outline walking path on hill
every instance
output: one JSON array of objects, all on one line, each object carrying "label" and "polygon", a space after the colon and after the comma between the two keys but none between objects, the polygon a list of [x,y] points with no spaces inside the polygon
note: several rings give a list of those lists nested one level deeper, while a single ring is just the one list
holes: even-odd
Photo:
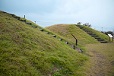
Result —
[{"label": "walking path on hill", "polygon": [[101,44],[88,44],[87,47],[86,45],[87,53],[90,57],[89,61],[87,62],[87,66],[85,67],[88,67],[86,71],[86,75],[89,76],[114,76],[114,43],[109,43],[103,44],[99,43]]}]

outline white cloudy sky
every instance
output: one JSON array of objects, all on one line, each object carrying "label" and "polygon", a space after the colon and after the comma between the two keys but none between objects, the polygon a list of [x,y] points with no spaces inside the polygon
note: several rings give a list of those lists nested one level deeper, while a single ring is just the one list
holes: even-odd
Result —
[{"label": "white cloudy sky", "polygon": [[69,23],[74,23],[74,24],[78,22],[86,23],[90,23],[92,26],[94,28],[101,31],[106,31],[110,30],[113,31],[114,29],[114,0],[0,0],[0,10],[7,11],[5,12],[13,13],[22,17],[24,16],[22,15],[26,15],[26,18],[33,21],[36,21],[36,23],[43,27],[49,26],[54,24],[58,24],[65,23],[65,24]]}]

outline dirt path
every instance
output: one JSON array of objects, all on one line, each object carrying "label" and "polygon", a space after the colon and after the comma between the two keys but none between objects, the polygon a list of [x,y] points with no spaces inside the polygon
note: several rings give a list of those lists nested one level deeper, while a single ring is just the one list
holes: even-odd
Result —
[{"label": "dirt path", "polygon": [[88,76],[114,76],[114,67],[113,69],[114,65],[112,63],[114,60],[114,43],[110,43],[106,44],[90,44],[86,46],[87,52],[87,53],[90,57],[90,60],[88,62],[88,66],[87,64],[88,68],[86,74]]}]

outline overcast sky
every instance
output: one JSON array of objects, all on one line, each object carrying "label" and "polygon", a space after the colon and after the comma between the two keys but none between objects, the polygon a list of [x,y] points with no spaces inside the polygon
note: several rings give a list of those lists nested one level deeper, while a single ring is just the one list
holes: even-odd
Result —
[{"label": "overcast sky", "polygon": [[59,24],[63,23],[68,24],[66,23],[72,24],[70,23],[76,24],[78,22],[86,23],[90,23],[92,26],[94,28],[101,31],[110,31],[108,30],[114,31],[114,0],[0,0],[0,10],[2,10],[11,13],[15,14],[22,17],[25,15],[26,15],[26,18],[33,21],[36,21],[36,23],[43,27],[49,26],[55,24]]}]

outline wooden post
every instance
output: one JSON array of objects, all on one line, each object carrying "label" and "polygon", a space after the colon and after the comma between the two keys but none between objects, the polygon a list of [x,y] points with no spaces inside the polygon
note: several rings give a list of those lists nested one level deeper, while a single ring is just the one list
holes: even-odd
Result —
[{"label": "wooden post", "polygon": [[77,45],[78,41],[76,38],[76,47],[78,44]]},{"label": "wooden post", "polygon": [[76,37],[72,34],[71,35],[75,38],[76,42],[76,47],[78,45],[78,41]]}]

